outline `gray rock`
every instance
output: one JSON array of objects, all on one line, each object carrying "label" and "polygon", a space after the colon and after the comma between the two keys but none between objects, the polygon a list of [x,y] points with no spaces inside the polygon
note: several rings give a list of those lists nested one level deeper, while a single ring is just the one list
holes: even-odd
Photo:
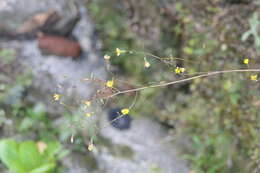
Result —
[{"label": "gray rock", "polygon": [[[74,29],[73,34],[82,46],[83,52],[81,59],[76,60],[66,57],[48,56],[42,55],[38,48],[36,40],[11,41],[7,41],[0,43],[0,47],[11,49],[16,49],[20,62],[27,65],[28,69],[31,69],[34,76],[33,86],[30,93],[33,93],[30,96],[31,101],[41,101],[48,105],[48,110],[53,110],[50,112],[57,113],[62,111],[59,107],[53,106],[53,102],[51,100],[51,95],[54,93],[59,93],[64,94],[67,99],[71,99],[71,101],[75,101],[88,98],[93,94],[94,89],[89,85],[81,81],[81,79],[88,77],[92,75],[102,79],[106,79],[106,75],[104,67],[103,60],[98,54],[97,40],[93,39],[95,38],[93,29],[93,25],[90,20],[83,5],[80,6],[79,11],[81,15],[81,18]],[[26,18],[37,12],[47,11],[51,9],[57,10],[64,17],[75,14],[75,10],[73,7],[72,1],[62,0],[44,0],[40,1],[30,0],[7,0],[1,1],[0,8],[0,18],[8,17],[8,20],[0,20],[5,22],[5,25],[11,28],[14,25],[22,23]],[[77,4],[84,3],[80,0],[77,0]],[[61,84],[62,88],[56,86]]]},{"label": "gray rock", "polygon": [[0,26],[4,26],[6,29],[11,30],[15,30],[27,19],[31,17],[35,14],[41,12],[45,12],[48,10],[52,9],[56,11],[63,16],[68,17],[75,13],[75,5],[73,0],[44,0],[40,1],[30,0],[1,0],[0,5]]},{"label": "gray rock", "polygon": [[[101,136],[108,140],[110,144],[105,146],[101,145],[100,147],[98,144],[98,149],[96,153],[96,157],[98,160],[99,166],[105,170],[109,170],[110,173],[151,173],[155,172],[168,173],[188,173],[188,169],[185,164],[186,163],[178,158],[176,151],[172,143],[169,142],[168,137],[166,132],[158,123],[151,120],[144,118],[140,119],[135,119],[130,129],[126,131],[120,131],[114,128],[110,125],[105,128],[101,130]],[[104,117],[100,126],[105,125],[109,122]]]},{"label": "gray rock", "polygon": [[63,158],[62,164],[66,166],[65,167],[63,173],[97,173],[98,166],[94,157],[93,159],[93,156],[89,155],[85,155],[81,154],[74,152],[76,153],[71,154],[64,159]]}]

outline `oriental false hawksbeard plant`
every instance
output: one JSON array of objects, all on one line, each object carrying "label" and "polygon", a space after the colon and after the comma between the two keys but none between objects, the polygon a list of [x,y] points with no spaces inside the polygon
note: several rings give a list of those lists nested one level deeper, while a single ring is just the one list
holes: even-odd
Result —
[{"label": "oriental false hawksbeard plant", "polygon": [[[157,65],[148,61],[149,58],[154,59],[161,63],[167,63],[168,66],[170,61],[170,66],[175,66],[174,73],[181,79],[170,81],[162,81],[155,84],[138,87],[134,87],[126,89],[121,89],[117,87],[122,81],[118,79],[114,76],[110,79],[106,81],[93,77],[93,75],[82,80],[89,82],[93,84],[98,84],[101,88],[97,90],[95,96],[86,100],[81,100],[80,103],[82,103],[84,107],[85,112],[83,113],[85,118],[90,118],[95,115],[96,115],[96,111],[87,111],[93,105],[91,104],[99,102],[105,105],[112,98],[123,94],[134,93],[136,94],[130,106],[121,109],[121,115],[114,120],[110,121],[110,123],[123,116],[129,114],[131,109],[133,108],[137,98],[137,93],[143,90],[151,88],[166,87],[164,86],[172,85],[189,81],[201,78],[209,77],[221,74],[236,73],[249,73],[248,79],[254,82],[258,82],[258,77],[257,72],[260,72],[260,69],[254,69],[250,67],[251,60],[248,58],[242,59],[241,62],[247,67],[242,69],[235,69],[214,71],[200,72],[193,73],[189,72],[189,68],[177,66],[171,62],[180,61],[188,61],[184,59],[171,57],[172,58],[163,58],[150,53],[138,51],[129,51],[117,48],[116,49],[114,54],[105,54],[104,59],[107,65],[110,66],[110,61],[114,58],[119,58],[123,56],[123,54],[139,55],[144,56],[143,61],[143,66],[145,70]],[[71,107],[62,101],[64,94],[58,93],[53,93],[53,100],[58,103],[67,107]],[[92,139],[91,136],[87,148],[89,151],[93,151],[95,148],[93,140],[95,135],[98,133],[100,129],[105,127],[101,127],[99,128],[95,128],[95,132]],[[74,134],[71,137],[71,142],[74,143]],[[122,82],[126,83],[125,81]]]}]

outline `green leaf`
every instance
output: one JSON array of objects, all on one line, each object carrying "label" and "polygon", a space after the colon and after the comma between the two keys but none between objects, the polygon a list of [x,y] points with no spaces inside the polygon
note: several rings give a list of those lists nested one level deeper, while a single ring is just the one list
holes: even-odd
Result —
[{"label": "green leaf", "polygon": [[22,142],[19,146],[19,158],[21,162],[26,168],[27,170],[31,170],[31,169],[39,167],[43,161],[42,154],[41,156],[36,145],[33,141],[24,141],[26,142]]},{"label": "green leaf", "polygon": [[[4,164],[8,167],[11,172],[18,173],[50,173],[54,169],[56,165],[56,161],[57,157],[54,155],[61,151],[61,146],[59,142],[51,142],[47,144],[47,149],[44,153],[40,153],[37,144],[33,141],[26,141],[19,144],[16,141],[8,139],[6,140],[1,140],[0,143],[0,158]],[[62,152],[61,152],[60,155],[67,154]]]},{"label": "green leaf", "polygon": [[14,140],[6,139],[5,140],[1,140],[0,145],[0,158],[5,165],[13,172],[20,173],[26,173],[26,169],[25,169],[20,161],[18,153],[18,145]]}]

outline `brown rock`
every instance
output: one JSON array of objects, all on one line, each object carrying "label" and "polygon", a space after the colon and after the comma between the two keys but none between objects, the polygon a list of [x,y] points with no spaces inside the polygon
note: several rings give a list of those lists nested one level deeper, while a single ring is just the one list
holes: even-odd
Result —
[{"label": "brown rock", "polygon": [[79,43],[75,41],[70,40],[64,37],[56,36],[44,35],[38,37],[38,46],[43,53],[56,55],[59,56],[73,57],[75,58],[80,56],[81,52],[81,47]]}]

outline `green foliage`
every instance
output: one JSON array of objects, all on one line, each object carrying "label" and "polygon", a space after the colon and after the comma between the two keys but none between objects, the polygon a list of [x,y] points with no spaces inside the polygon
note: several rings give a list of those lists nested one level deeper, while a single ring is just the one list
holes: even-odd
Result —
[{"label": "green foliage", "polygon": [[[112,56],[111,61],[112,64],[120,68],[121,72],[127,75],[134,75],[144,79],[145,75],[141,75],[143,72],[143,64],[139,62],[145,57],[141,56],[136,56],[138,55],[133,56],[130,54],[122,54],[123,58],[116,58],[116,55],[114,51],[117,48],[131,50],[136,50],[142,45],[139,45],[133,32],[131,31],[126,22],[126,14],[119,9],[115,4],[109,1],[97,0],[93,0],[87,6],[90,12],[91,16],[96,22],[96,28],[99,34],[99,35],[103,42],[103,51],[107,53],[108,55]],[[136,70],[132,70],[134,66]]]},{"label": "green foliage", "polygon": [[40,152],[39,148],[35,142],[31,141],[26,141],[19,143],[11,139],[2,139],[0,142],[0,158],[3,163],[7,166],[9,170],[15,173],[50,173],[55,169],[56,165],[57,159],[62,157],[63,155],[64,157],[64,152],[61,151],[61,145],[57,142],[50,142],[46,143],[47,147],[44,151]]},{"label": "green foliage", "polygon": [[41,127],[41,130],[45,129],[50,126],[50,123],[47,117],[46,118],[45,107],[43,104],[39,103],[38,103],[34,105],[34,106],[26,108],[23,112],[23,110],[20,110],[20,116],[23,115],[18,127],[18,129],[20,132],[24,132],[33,130],[36,131]]},{"label": "green foliage", "polygon": [[[32,74],[21,64],[19,64],[13,51],[7,50],[0,50],[0,65],[3,71],[0,75],[0,125],[4,130],[1,135],[5,136],[11,132],[11,134],[15,133],[18,134],[24,138],[33,134],[37,134],[37,139],[46,141],[47,148],[44,153],[40,153],[36,143],[32,141],[26,141],[20,143],[10,139],[4,139],[0,141],[0,159],[5,166],[12,172],[17,173],[47,173],[56,172],[61,168],[57,168],[57,161],[69,153],[65,150],[61,150],[61,144],[56,141],[56,135],[63,132],[58,129],[53,125],[49,115],[46,112],[45,105],[39,102],[32,104],[24,101],[24,94],[30,86],[32,81]],[[8,124],[12,120],[12,125]]]},{"label": "green foliage", "polygon": [[[56,137],[57,133],[61,133],[52,123],[51,119],[46,113],[45,105],[39,102],[33,103],[35,104],[25,102],[24,98],[24,94],[28,91],[32,81],[32,76],[29,70],[28,70],[21,64],[17,60],[13,51],[4,49],[0,51],[0,64],[1,68],[0,79],[0,125],[4,130],[1,134],[1,136],[10,136],[7,134],[18,134],[24,138],[33,134],[37,134],[37,139],[46,141],[47,149],[42,153],[39,152],[36,143],[32,141],[26,141],[20,143],[10,139],[2,139],[0,142],[0,158],[3,164],[5,164],[11,172],[18,173],[47,173],[55,171],[56,173],[56,166],[57,160],[69,153],[65,150],[61,150],[61,146],[59,142],[56,142]],[[9,124],[11,120],[12,124]]]},{"label": "green foliage", "polygon": [[[195,80],[183,85],[171,86],[160,89],[149,89],[141,91],[132,113],[142,115],[153,116],[162,121],[173,124],[176,128],[174,133],[181,139],[187,137],[192,146],[183,149],[192,167],[200,173],[216,172],[227,173],[238,172],[236,173],[259,172],[257,166],[260,162],[259,133],[260,119],[258,115],[260,95],[257,91],[259,89],[258,84],[249,80],[250,73],[247,74],[222,75],[215,77]],[[247,23],[246,18],[250,13],[246,9],[232,10],[222,6],[202,0],[187,3],[183,1],[166,4],[172,12],[169,18],[165,13],[157,13],[161,21],[160,29],[161,33],[159,49],[148,51],[162,57],[176,57],[185,59],[179,63],[187,69],[187,75],[193,75],[199,72],[203,72],[219,70],[249,68],[242,64],[244,58],[250,58],[250,68],[256,68],[260,63],[255,59],[260,56],[251,43],[242,44],[239,38],[245,29],[241,23]],[[119,57],[111,58],[112,61],[120,61],[118,66],[121,71],[133,71],[128,73],[134,75],[128,78],[124,74],[124,79],[139,84],[146,84],[150,81],[157,83],[164,81],[173,81],[181,78],[172,74],[177,62],[173,61],[171,65],[163,66],[156,61],[151,63],[151,67],[143,72],[136,73],[132,68],[143,69],[140,65],[142,60],[134,55]],[[102,34],[114,28],[126,27],[127,22],[124,14],[128,11],[118,10],[118,6],[122,7],[123,3],[117,0],[110,2],[108,6],[101,3],[97,4],[97,0],[92,2],[102,9],[94,15],[94,20],[103,27],[114,19],[118,21],[104,29],[98,26]],[[124,38],[126,32],[133,33],[127,29],[123,32],[114,32],[118,35],[112,41],[125,43],[122,47],[118,44],[112,44],[106,41],[113,37],[101,37],[107,52],[117,47],[137,50],[148,49]],[[253,35],[255,47],[259,47],[259,22],[256,11],[249,21],[250,29],[242,35],[243,42]],[[149,12],[149,8],[141,8],[146,20],[153,19]],[[130,96],[121,97],[119,104],[125,105]],[[131,10],[139,14],[140,10],[133,5]],[[135,18],[137,23],[143,23],[142,19]],[[156,3],[150,3],[146,6],[156,5]],[[106,15],[97,15],[102,13],[106,10]],[[164,8],[156,10],[164,12]],[[133,3],[138,1],[132,0]],[[137,63],[136,67],[133,63]],[[181,76],[184,78],[189,76]]]},{"label": "green foliage", "polygon": [[211,136],[204,136],[204,139],[200,139],[203,137],[197,136],[193,136],[193,147],[195,151],[196,149],[196,154],[187,154],[183,156],[185,159],[189,160],[194,164],[193,169],[194,169],[200,173],[206,172],[207,173],[216,173],[222,171],[225,166],[228,159],[229,153],[230,151],[228,147],[231,143],[231,138],[226,136],[221,132]]},{"label": "green foliage", "polygon": [[24,70],[22,65],[17,62],[17,60],[14,55],[15,55],[14,51],[6,49],[2,49],[4,50],[0,50],[0,58],[1,56],[0,63],[1,70],[0,77],[0,105],[5,104],[14,108],[18,108],[20,107],[22,103],[21,102],[22,96],[27,87],[31,85],[32,79],[32,75],[29,70]]}]

